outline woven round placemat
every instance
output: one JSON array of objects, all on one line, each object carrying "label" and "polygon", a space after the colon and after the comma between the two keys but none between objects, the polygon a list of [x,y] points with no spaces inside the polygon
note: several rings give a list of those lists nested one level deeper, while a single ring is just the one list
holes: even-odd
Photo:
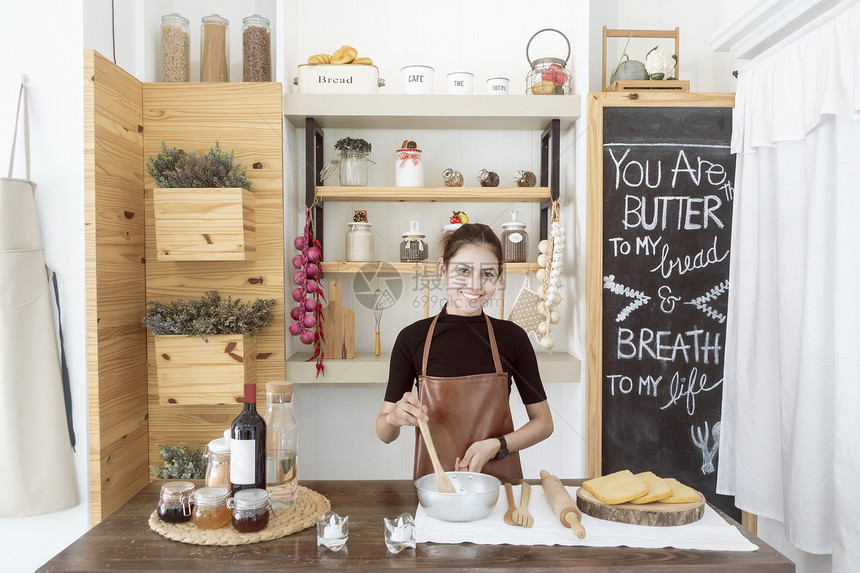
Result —
[{"label": "woven round placemat", "polygon": [[239,533],[230,524],[215,530],[200,530],[192,522],[180,523],[166,523],[159,518],[156,510],[150,515],[149,525],[152,530],[169,539],[185,543],[201,545],[241,545],[277,539],[304,529],[315,524],[323,514],[331,508],[330,502],[326,497],[303,486],[299,486],[297,502],[292,507],[275,510],[265,529],[252,533]]}]

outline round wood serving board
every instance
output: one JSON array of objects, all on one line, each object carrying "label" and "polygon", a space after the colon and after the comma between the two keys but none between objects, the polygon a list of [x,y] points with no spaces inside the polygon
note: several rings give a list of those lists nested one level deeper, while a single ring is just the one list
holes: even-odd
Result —
[{"label": "round wood serving board", "polygon": [[582,512],[590,516],[605,520],[636,525],[663,526],[674,526],[688,524],[699,520],[703,516],[705,499],[701,493],[697,492],[699,498],[696,502],[675,504],[656,502],[641,504],[626,503],[611,505],[600,501],[590,492],[580,486],[576,496],[577,505]]}]

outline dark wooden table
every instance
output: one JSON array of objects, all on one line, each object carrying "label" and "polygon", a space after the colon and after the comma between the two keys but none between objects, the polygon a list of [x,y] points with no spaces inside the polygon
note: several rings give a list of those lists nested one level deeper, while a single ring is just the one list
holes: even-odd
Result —
[{"label": "dark wooden table", "polygon": [[[303,485],[326,496],[337,513],[350,516],[350,532],[346,550],[336,552],[317,547],[315,527],[277,540],[238,546],[196,546],[168,540],[149,529],[148,519],[156,505],[161,482],[153,482],[119,510],[104,520],[40,568],[41,572],[64,571],[144,570],[151,571],[214,570],[237,571],[297,570],[312,571],[348,570],[353,571],[377,571],[385,569],[417,569],[441,571],[498,571],[509,568],[530,571],[571,570],[617,572],[648,571],[652,572],[683,571],[739,572],[762,573],[795,571],[792,562],[730,519],[760,550],[753,552],[702,551],[671,549],[605,548],[421,543],[394,556],[387,551],[383,538],[383,517],[395,517],[404,512],[415,513],[417,498],[413,482],[406,480],[392,481],[301,481]],[[568,485],[578,485],[582,480],[563,480]]]}]

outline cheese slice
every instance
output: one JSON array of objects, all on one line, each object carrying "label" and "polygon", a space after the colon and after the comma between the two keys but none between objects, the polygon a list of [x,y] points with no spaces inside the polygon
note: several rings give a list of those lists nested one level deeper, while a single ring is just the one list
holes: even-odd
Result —
[{"label": "cheese slice", "polygon": [[642,496],[648,492],[648,488],[644,481],[627,470],[622,470],[617,472],[585,481],[582,486],[605,504],[620,504]]},{"label": "cheese slice", "polygon": [[663,479],[657,476],[651,471],[639,473],[635,475],[643,480],[648,488],[647,493],[641,497],[631,500],[630,503],[637,504],[643,504],[665,499],[672,494],[672,487]]},{"label": "cheese slice", "polygon": [[665,478],[665,481],[669,484],[672,489],[672,494],[669,496],[658,501],[664,503],[690,503],[698,501],[699,495],[697,491],[690,487],[683,484],[674,478]]}]

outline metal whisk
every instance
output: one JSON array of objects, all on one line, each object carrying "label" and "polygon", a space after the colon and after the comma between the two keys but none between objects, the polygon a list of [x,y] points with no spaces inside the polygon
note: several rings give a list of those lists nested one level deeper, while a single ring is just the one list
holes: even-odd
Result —
[{"label": "metal whisk", "polygon": [[381,350],[380,330],[382,313],[384,309],[382,305],[383,292],[377,288],[375,292],[376,296],[373,308],[373,312],[375,320],[375,356],[380,356]]}]

